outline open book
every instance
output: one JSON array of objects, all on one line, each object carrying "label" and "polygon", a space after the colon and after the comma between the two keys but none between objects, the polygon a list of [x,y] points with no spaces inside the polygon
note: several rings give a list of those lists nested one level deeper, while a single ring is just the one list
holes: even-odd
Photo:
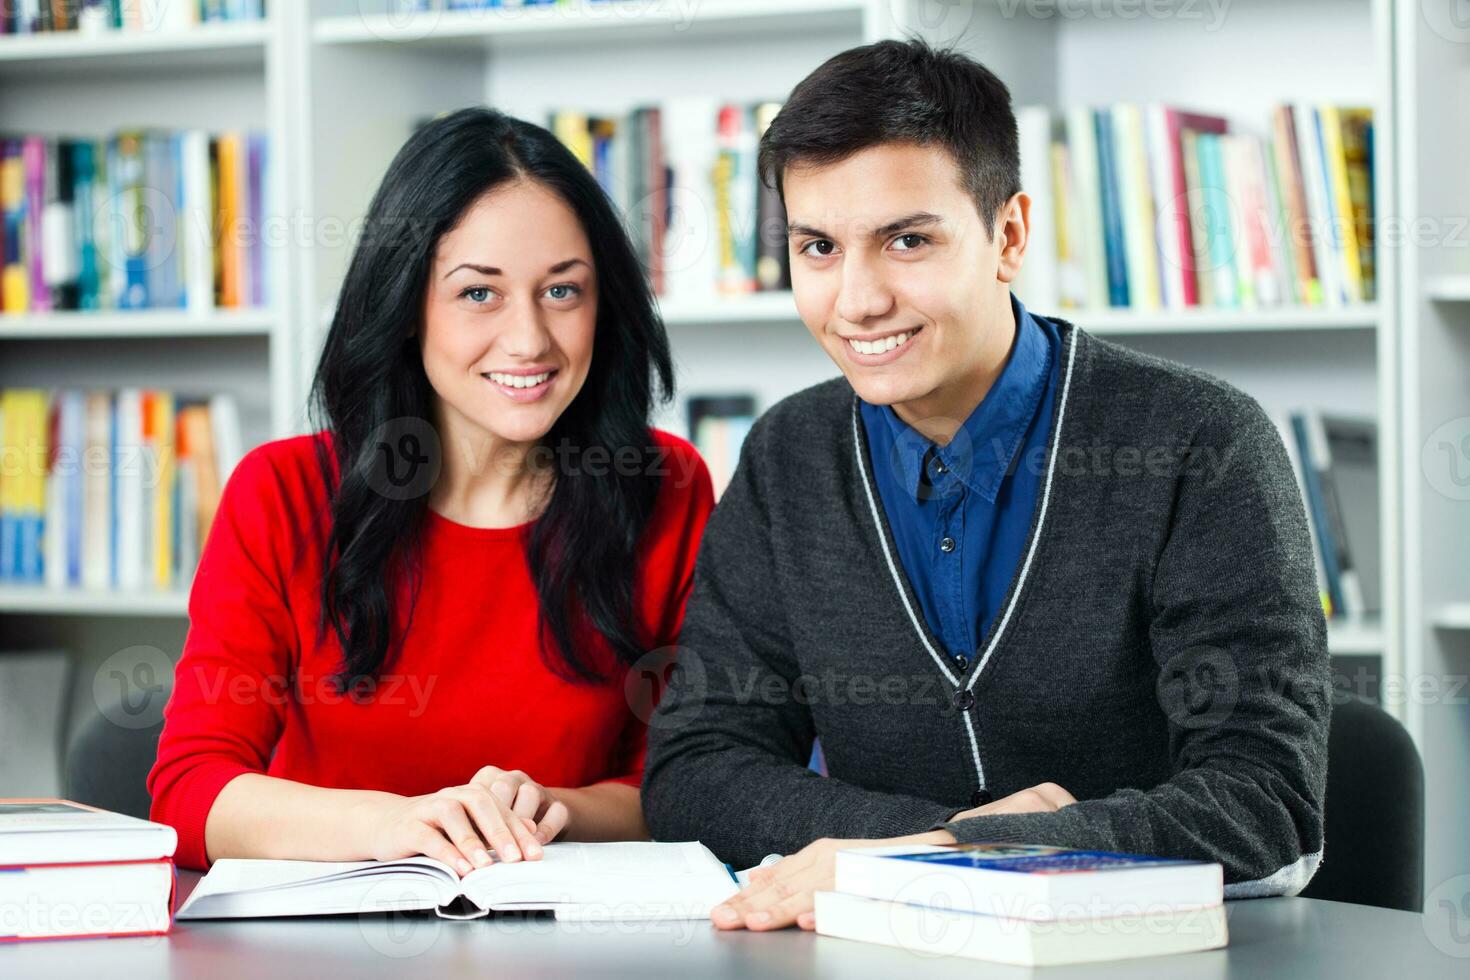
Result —
[{"label": "open book", "polygon": [[202,878],[176,918],[193,919],[364,913],[432,909],[445,918],[476,918],[491,911],[552,910],[558,918],[625,920],[706,917],[712,908],[738,892],[735,879],[707,848],[698,843],[553,843],[540,860],[490,864],[461,878],[449,865],[424,856],[391,861],[327,862],[222,859]]}]

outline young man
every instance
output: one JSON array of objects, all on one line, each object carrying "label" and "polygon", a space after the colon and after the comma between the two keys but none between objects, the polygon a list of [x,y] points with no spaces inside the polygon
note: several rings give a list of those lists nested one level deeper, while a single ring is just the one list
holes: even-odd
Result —
[{"label": "young man", "polygon": [[[977,62],[915,42],[887,41],[838,54],[798,85],[761,143],[761,172],[785,195],[796,302],[803,321],[844,374],[775,405],[750,432],[733,482],[706,530],[681,639],[681,662],[652,722],[643,798],[649,828],[658,839],[700,839],[737,867],[788,854],[712,917],[723,928],[811,927],[812,891],[831,887],[834,850],[859,842],[1029,842],[1220,861],[1230,895],[1296,893],[1321,858],[1329,689],[1325,633],[1304,512],[1278,431],[1252,398],[1209,376],[1102,341],[1060,319],[1033,315],[1009,292],[1027,250],[1029,201],[1019,188],[1016,126],[1006,86]],[[829,778],[805,766],[818,736]]]}]

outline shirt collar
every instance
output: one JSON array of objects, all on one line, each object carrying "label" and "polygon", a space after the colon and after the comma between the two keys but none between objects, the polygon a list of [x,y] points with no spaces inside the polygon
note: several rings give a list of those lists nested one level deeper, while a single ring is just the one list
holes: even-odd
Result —
[{"label": "shirt collar", "polygon": [[[993,504],[1002,482],[1023,442],[1043,397],[1052,354],[1050,338],[1013,293],[1010,297],[1016,324],[1016,338],[1006,364],[988,392],[947,446],[941,448],[902,421],[890,405],[877,408],[887,424],[893,441],[890,458],[905,489],[921,500],[934,494],[922,486],[924,461],[931,450],[948,471],[941,479],[951,476]],[[930,480],[935,478],[934,468],[930,462]]]}]

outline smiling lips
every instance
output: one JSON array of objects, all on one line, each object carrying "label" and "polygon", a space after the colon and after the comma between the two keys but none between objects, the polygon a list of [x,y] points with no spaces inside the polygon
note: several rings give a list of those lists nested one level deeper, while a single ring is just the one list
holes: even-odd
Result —
[{"label": "smiling lips", "polygon": [[537,400],[549,390],[552,381],[558,373],[556,370],[545,370],[534,373],[486,372],[481,375],[505,396],[518,403],[525,403]]},{"label": "smiling lips", "polygon": [[922,331],[923,326],[872,340],[864,340],[853,338],[844,338],[850,356],[858,364],[869,366],[888,363],[896,359],[909,349],[910,341]]}]

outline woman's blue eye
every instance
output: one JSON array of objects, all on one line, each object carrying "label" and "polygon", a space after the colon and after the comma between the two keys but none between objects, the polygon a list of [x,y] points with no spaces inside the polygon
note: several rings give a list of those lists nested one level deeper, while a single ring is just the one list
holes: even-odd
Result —
[{"label": "woman's blue eye", "polygon": [[[569,284],[559,284],[548,288],[547,293],[555,300],[562,300],[571,298],[580,293],[581,291],[579,287]],[[561,291],[560,295],[557,291]]]},{"label": "woman's blue eye", "polygon": [[469,299],[473,302],[477,303],[481,303],[486,301],[490,298],[491,292],[487,287],[469,287],[461,292],[461,297]]}]

